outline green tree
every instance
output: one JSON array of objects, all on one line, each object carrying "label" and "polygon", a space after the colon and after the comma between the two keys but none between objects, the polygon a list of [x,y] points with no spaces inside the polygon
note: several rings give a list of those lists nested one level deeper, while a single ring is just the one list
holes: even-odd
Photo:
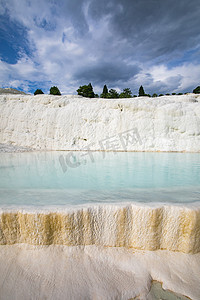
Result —
[{"label": "green tree", "polygon": [[54,86],[50,88],[50,94],[53,95],[61,95],[61,94],[57,86]]},{"label": "green tree", "polygon": [[193,93],[198,94],[200,94],[200,86],[197,86],[193,91]]},{"label": "green tree", "polygon": [[108,93],[108,89],[106,85],[104,85],[103,90],[103,94],[107,94]]},{"label": "green tree", "polygon": [[41,89],[37,89],[34,93],[34,95],[43,94],[44,94],[42,90]]},{"label": "green tree", "polygon": [[145,94],[143,86],[141,85],[139,89],[139,96],[145,96]]},{"label": "green tree", "polygon": [[96,97],[95,96],[92,85],[91,84],[90,82],[88,85],[84,85],[79,87],[79,89],[77,89],[78,95],[80,95],[84,97],[92,98]]},{"label": "green tree", "polygon": [[108,89],[106,85],[104,85],[102,94],[99,96],[102,98],[108,98]]},{"label": "green tree", "polygon": [[151,96],[153,97],[157,97],[159,96],[155,93]]},{"label": "green tree", "polygon": [[130,89],[131,88],[126,88],[122,90],[124,91],[119,95],[119,98],[131,98],[132,97],[132,93]]},{"label": "green tree", "polygon": [[114,89],[110,89],[108,94],[108,98],[114,99],[119,98],[119,96],[118,92]]},{"label": "green tree", "polygon": [[91,98],[95,97],[95,96],[92,85],[91,83],[88,84],[89,90],[89,97]]}]

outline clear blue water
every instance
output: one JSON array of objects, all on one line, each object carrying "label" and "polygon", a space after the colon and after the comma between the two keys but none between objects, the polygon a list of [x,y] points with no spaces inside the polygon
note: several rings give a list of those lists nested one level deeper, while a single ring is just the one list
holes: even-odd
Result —
[{"label": "clear blue water", "polygon": [[106,203],[113,202],[133,201],[146,202],[175,202],[173,203],[200,201],[200,154],[196,153],[162,153],[128,152],[93,152],[89,153],[85,152],[31,152],[27,153],[0,153],[0,205],[51,205],[76,204],[100,202]]}]

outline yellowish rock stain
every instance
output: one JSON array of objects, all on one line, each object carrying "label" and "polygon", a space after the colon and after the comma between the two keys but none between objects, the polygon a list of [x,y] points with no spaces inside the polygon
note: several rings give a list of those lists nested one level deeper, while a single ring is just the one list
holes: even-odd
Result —
[{"label": "yellowish rock stain", "polygon": [[116,207],[104,208],[100,207],[79,209],[73,211],[63,212],[36,213],[20,212],[3,212],[0,216],[0,245],[20,243],[25,243],[35,245],[47,245],[56,244],[72,246],[83,245],[98,245],[110,247],[122,247],[147,250],[154,250],[163,249],[188,253],[195,253],[200,252],[200,209],[164,207],[153,208],[130,205],[123,207]]}]

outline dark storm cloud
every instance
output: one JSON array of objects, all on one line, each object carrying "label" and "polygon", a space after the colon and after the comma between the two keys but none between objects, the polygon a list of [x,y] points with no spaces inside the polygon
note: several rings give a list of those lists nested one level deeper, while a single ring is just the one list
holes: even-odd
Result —
[{"label": "dark storm cloud", "polygon": [[95,84],[99,84],[101,85],[105,83],[110,84],[114,84],[121,81],[121,82],[125,82],[129,80],[139,73],[139,67],[135,66],[136,65],[131,66],[124,64],[121,62],[103,62],[105,63],[100,62],[92,66],[86,67],[77,71],[74,75],[74,79],[76,79],[86,83],[91,82]]},{"label": "dark storm cloud", "polygon": [[[200,0],[194,0],[72,0],[36,0],[32,1],[0,0],[0,10],[1,20],[7,21],[2,38],[0,57],[0,84],[5,85],[8,81],[17,87],[18,81],[24,84],[24,78],[29,77],[30,82],[34,82],[43,77],[41,81],[59,85],[64,92],[76,91],[78,86],[90,82],[100,91],[104,83],[120,88],[129,87],[134,90],[138,90],[138,86],[145,85],[148,93],[155,92],[190,91],[199,84],[200,69],[199,65],[200,47]],[[13,72],[14,67],[17,71]]]},{"label": "dark storm cloud", "polygon": [[100,1],[96,0],[91,0],[89,7],[89,14],[95,19],[99,19],[106,15],[110,15],[110,28],[112,31],[114,37],[123,38],[135,48],[135,54],[149,60],[166,54],[170,56],[176,52],[193,47],[199,43],[200,39],[200,20],[199,16],[200,8],[200,0],[183,0],[179,1],[169,0],[162,1],[158,0],[118,0],[108,1],[104,0]]},{"label": "dark storm cloud", "polygon": [[73,0],[67,1],[59,0],[54,2],[57,5],[55,9],[58,11],[58,14],[66,19],[66,24],[68,20],[70,20],[77,34],[81,35],[85,35],[88,33],[89,29],[87,21],[85,17],[84,10],[85,6],[87,2],[86,0],[81,1],[79,0]]},{"label": "dark storm cloud", "polygon": [[[108,21],[108,28],[101,34],[101,39],[89,44],[88,57],[92,52],[96,57],[96,62],[91,66],[86,63],[76,70],[72,77],[80,81],[91,81],[96,85],[106,82],[121,84],[120,88],[126,85],[126,81],[132,78],[139,72],[140,66],[145,64],[146,68],[160,64],[164,64],[170,67],[182,62],[187,51],[194,51],[193,55],[187,58],[188,63],[195,59],[197,62],[200,56],[195,56],[195,49],[200,43],[200,0],[183,0],[179,1],[173,0],[164,0],[166,1],[154,0],[97,0],[81,1],[77,0],[72,4],[66,3],[62,9],[62,13],[67,15],[70,13],[71,19],[76,30],[83,39],[83,43],[87,44],[92,39],[88,21],[98,24],[102,20]],[[172,88],[179,84],[180,75],[176,75],[176,81],[168,79],[165,83],[157,82],[151,83],[157,88],[167,90],[167,83]],[[130,63],[134,64],[134,68],[129,66]],[[104,62],[106,56],[107,63]],[[148,84],[148,77],[146,74],[147,82]]]}]

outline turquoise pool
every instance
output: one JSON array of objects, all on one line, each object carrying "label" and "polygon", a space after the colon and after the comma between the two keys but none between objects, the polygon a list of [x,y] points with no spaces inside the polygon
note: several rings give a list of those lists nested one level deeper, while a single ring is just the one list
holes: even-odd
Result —
[{"label": "turquoise pool", "polygon": [[55,152],[0,153],[0,206],[18,205],[69,205],[91,203],[106,203],[135,201],[144,202],[163,202],[184,203],[200,201],[200,154],[196,153],[157,153],[135,152],[64,152],[55,151]]}]

